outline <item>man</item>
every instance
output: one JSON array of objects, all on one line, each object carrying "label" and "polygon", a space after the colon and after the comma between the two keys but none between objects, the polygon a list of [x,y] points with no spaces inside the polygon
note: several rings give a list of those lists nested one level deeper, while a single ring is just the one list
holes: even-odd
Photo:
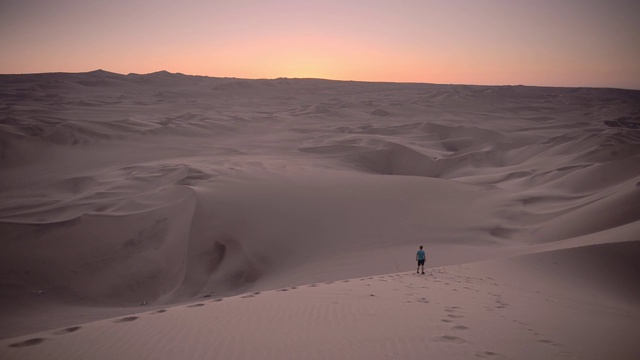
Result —
[{"label": "man", "polygon": [[420,246],[418,252],[417,250],[416,258],[418,265],[417,273],[420,273],[420,268],[422,265],[422,274],[426,274],[424,272],[424,266],[426,257],[425,255],[425,251],[423,250],[423,246]]}]

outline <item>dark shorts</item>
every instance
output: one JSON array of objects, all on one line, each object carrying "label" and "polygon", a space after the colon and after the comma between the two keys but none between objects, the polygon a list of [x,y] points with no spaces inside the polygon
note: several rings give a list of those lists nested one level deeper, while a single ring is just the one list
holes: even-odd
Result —
[{"label": "dark shorts", "polygon": [[418,260],[418,266],[424,266],[425,262],[425,259],[421,259],[423,260]]}]

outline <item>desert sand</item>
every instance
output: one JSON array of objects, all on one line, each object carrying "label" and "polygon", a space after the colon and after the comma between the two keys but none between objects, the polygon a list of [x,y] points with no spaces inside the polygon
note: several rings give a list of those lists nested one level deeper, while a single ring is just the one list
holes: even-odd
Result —
[{"label": "desert sand", "polygon": [[[123,75],[101,71],[0,76],[0,359],[21,359],[639,359],[640,350],[640,91],[613,89],[377,83],[284,78],[268,80],[199,77],[165,72]],[[427,251],[426,275],[416,273],[415,252],[421,244]]]}]

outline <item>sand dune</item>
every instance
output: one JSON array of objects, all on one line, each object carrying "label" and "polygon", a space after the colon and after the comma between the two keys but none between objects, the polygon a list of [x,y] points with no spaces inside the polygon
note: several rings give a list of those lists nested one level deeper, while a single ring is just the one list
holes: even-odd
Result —
[{"label": "sand dune", "polygon": [[[632,359],[640,352],[632,337],[640,329],[637,285],[640,231],[640,134],[634,125],[639,113],[640,92],[627,90],[343,82],[314,79],[255,80],[199,77],[165,72],[123,75],[100,71],[77,74],[0,75],[0,241],[1,353],[3,358],[131,358],[339,358],[360,359],[421,357],[537,359],[541,358]],[[419,244],[427,247],[429,275],[414,277],[414,254]]]},{"label": "sand dune", "polygon": [[[637,252],[637,241],[543,252],[501,260],[431,269],[425,274],[401,273],[292,286],[217,299],[203,298],[193,303],[92,322],[0,341],[0,352],[8,359],[42,358],[58,359],[91,357],[96,359],[127,358],[241,358],[378,359],[423,357],[525,359],[558,358],[600,359],[604,358],[631,359],[638,355],[635,337],[638,326],[636,307],[639,293],[629,287],[639,274],[637,259],[629,255],[629,251]],[[605,260],[609,255],[622,256],[623,261],[613,264]],[[595,270],[598,274],[596,279],[583,276]],[[602,328],[618,330],[602,332]]]}]

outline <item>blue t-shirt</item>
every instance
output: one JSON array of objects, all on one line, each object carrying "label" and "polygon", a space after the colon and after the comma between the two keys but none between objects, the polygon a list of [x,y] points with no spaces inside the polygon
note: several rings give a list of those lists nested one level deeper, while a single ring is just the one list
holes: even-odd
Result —
[{"label": "blue t-shirt", "polygon": [[417,253],[417,259],[420,260],[425,260],[425,254],[424,250],[418,250]]}]

